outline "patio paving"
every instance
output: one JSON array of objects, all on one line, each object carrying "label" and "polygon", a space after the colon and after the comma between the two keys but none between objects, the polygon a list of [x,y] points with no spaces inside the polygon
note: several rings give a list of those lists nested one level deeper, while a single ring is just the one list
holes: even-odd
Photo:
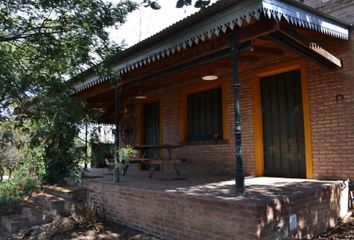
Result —
[{"label": "patio paving", "polygon": [[[194,196],[209,197],[227,200],[240,200],[240,197],[235,197],[235,179],[231,176],[225,176],[213,174],[212,175],[202,174],[185,174],[178,177],[172,172],[155,172],[153,178],[148,178],[148,172],[144,171],[129,171],[126,176],[122,176],[119,183],[113,183],[112,179],[112,175],[108,175],[108,169],[90,169],[89,175],[94,176],[99,176],[102,178],[94,178],[85,180],[91,182],[98,182],[125,187],[131,187],[149,190],[154,190],[169,193],[173,193]],[[334,184],[340,184],[342,181],[325,181],[306,179],[286,178],[264,177],[245,177],[246,194],[242,197],[244,200],[271,199],[284,195],[290,197],[309,192],[319,188],[330,187]]]}]

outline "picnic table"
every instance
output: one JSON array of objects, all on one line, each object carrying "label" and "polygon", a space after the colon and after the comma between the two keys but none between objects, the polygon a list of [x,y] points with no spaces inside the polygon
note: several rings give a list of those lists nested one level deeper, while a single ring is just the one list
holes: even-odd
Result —
[{"label": "picnic table", "polygon": [[[177,165],[180,164],[185,161],[185,159],[179,158],[174,158],[172,153],[173,149],[180,147],[179,145],[163,144],[161,145],[137,145],[132,147],[135,149],[141,151],[141,158],[137,158],[130,160],[130,164],[138,163],[143,164],[150,165],[149,174],[149,178],[152,178],[153,174],[155,170],[155,166],[158,165],[163,169],[164,165],[172,165],[177,175],[179,176],[181,175],[179,169],[178,171]],[[155,157],[153,153],[159,153],[155,155],[161,156],[160,155],[160,150],[166,150],[168,154],[168,158]],[[128,164],[124,170],[123,175],[125,175],[128,169],[129,165]]]}]

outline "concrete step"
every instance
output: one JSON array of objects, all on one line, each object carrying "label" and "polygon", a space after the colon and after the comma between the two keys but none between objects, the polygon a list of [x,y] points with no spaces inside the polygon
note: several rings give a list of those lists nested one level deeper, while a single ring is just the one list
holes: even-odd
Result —
[{"label": "concrete step", "polygon": [[22,207],[22,214],[25,218],[29,220],[31,224],[31,226],[45,224],[50,222],[54,220],[53,219],[55,215],[55,213],[45,209],[37,204],[32,203],[28,203]]},{"label": "concrete step", "polygon": [[63,198],[52,195],[47,193],[41,192],[40,192],[32,195],[31,200],[36,203],[40,205],[46,209],[55,214],[63,215],[63,216],[67,215],[67,211],[65,209],[65,201]]},{"label": "concrete step", "polygon": [[1,216],[1,225],[7,232],[12,233],[18,232],[19,230],[30,226],[30,222],[29,219],[28,219],[21,214],[17,214],[13,215]]},{"label": "concrete step", "polygon": [[64,187],[52,185],[47,185],[43,186],[43,191],[49,194],[66,199],[71,201],[74,200],[76,201],[81,200],[85,200],[86,194],[85,189],[81,187],[67,186]]}]

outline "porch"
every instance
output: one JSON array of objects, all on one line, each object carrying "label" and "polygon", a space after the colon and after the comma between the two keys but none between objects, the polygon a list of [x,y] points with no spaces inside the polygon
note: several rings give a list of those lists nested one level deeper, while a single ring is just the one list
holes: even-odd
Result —
[{"label": "porch", "polygon": [[[339,45],[348,47],[349,26],[294,1],[281,1],[251,0],[241,4],[237,1],[221,1],[209,9],[168,28],[153,37],[127,50],[112,63],[117,71],[120,79],[110,79],[98,75],[91,69],[77,77],[75,87],[75,97],[85,101],[89,110],[100,113],[100,123],[116,124],[115,147],[127,145],[154,145],[171,144],[181,146],[175,151],[178,158],[186,158],[185,171],[226,172],[237,176],[238,194],[244,192],[243,177],[248,175],[298,178],[345,179],[353,173],[348,167],[333,171],[333,166],[339,165],[332,159],[343,159],[350,155],[333,154],[341,144],[340,134],[346,134],[345,129],[334,123],[344,118],[342,108],[347,100],[342,93],[348,89],[337,92],[338,78],[347,79],[346,71],[341,70],[346,63],[345,52],[337,50]],[[204,76],[212,76],[214,81],[205,81]]]},{"label": "porch", "polygon": [[[235,1],[222,0],[204,11],[185,19],[130,48],[111,62],[119,74],[119,79],[110,79],[98,75],[91,69],[78,76],[75,83],[75,97],[86,101],[88,109],[101,112],[101,123],[116,124],[115,146],[172,144],[180,146],[175,150],[175,157],[188,159],[180,168],[184,178],[177,178],[171,172],[157,172],[152,179],[148,179],[148,173],[143,171],[129,171],[119,184],[112,184],[112,176],[84,181],[89,193],[89,200],[95,204],[99,212],[108,219],[151,232],[165,238],[182,239],[280,239],[285,236],[308,238],[334,225],[341,212],[341,182],[328,182],[309,180],[313,178],[328,179],[345,179],[352,175],[351,164],[343,164],[352,159],[349,136],[341,123],[352,121],[345,112],[345,104],[352,102],[343,96],[352,94],[343,81],[351,78],[348,58],[345,50],[350,48],[348,25],[295,1],[261,0]],[[246,177],[244,186],[244,176],[268,176],[285,178]],[[157,159],[166,157],[161,153],[152,157]]]},{"label": "porch", "polygon": [[186,173],[177,178],[172,172],[157,172],[151,180],[147,176],[147,172],[132,170],[117,184],[112,184],[112,175],[107,175],[107,169],[89,169],[91,174],[102,178],[88,178],[83,183],[88,191],[88,200],[95,205],[99,213],[108,220],[120,223],[155,234],[165,239],[281,239],[286,236],[291,236],[299,238],[310,238],[334,225],[340,215],[343,204],[342,182],[336,181],[323,181],[299,179],[259,177],[246,177],[245,182],[247,191],[243,197],[235,197],[234,178],[226,175]]}]

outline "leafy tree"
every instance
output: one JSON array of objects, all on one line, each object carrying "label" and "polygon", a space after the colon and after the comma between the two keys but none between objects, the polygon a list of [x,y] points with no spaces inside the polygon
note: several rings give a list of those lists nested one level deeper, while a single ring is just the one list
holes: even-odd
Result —
[{"label": "leafy tree", "polygon": [[[29,99],[33,96],[50,88],[53,82],[62,81],[66,77],[81,72],[82,67],[95,65],[100,61],[106,59],[120,51],[122,48],[110,42],[107,28],[113,26],[118,27],[126,20],[126,15],[138,6],[129,0],[123,0],[116,4],[100,0],[1,0],[0,6],[0,85],[4,86],[0,90],[0,108],[4,111],[15,101],[21,101]],[[5,113],[1,112],[3,117]]]},{"label": "leafy tree", "polygon": [[[25,131],[28,127],[30,141],[29,145],[32,149],[43,148],[45,163],[46,180],[56,181],[67,175],[70,169],[75,169],[78,163],[74,146],[74,140],[83,118],[85,118],[84,105],[70,98],[71,89],[66,79],[80,72],[83,68],[94,65],[101,61],[105,62],[120,51],[122,47],[110,42],[107,27],[119,27],[125,20],[128,13],[136,9],[137,5],[129,0],[122,0],[115,4],[102,0],[0,0],[0,86],[0,119],[11,119],[11,110],[15,110],[16,119]],[[100,68],[102,72],[107,72],[103,64]]]},{"label": "leafy tree", "polygon": [[21,148],[23,147],[24,140],[18,132],[13,129],[13,125],[8,122],[4,123],[0,123],[0,180],[1,182],[6,168],[9,173],[9,178],[11,177],[11,173],[23,158],[23,152]]}]

